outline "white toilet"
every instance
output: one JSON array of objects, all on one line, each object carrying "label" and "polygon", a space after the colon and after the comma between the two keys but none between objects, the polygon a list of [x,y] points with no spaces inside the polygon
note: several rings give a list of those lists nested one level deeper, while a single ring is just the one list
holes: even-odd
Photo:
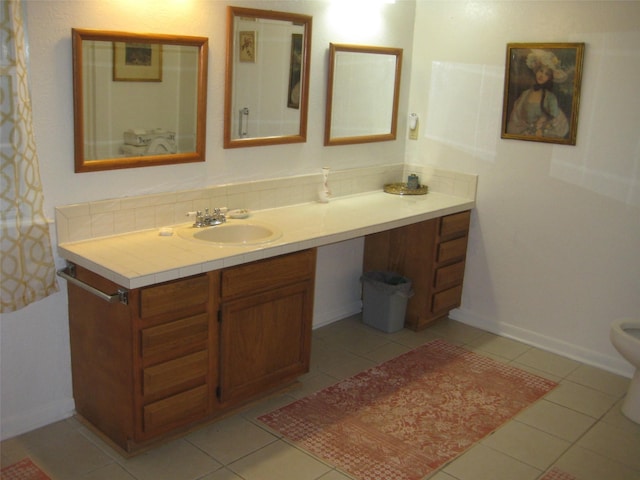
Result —
[{"label": "white toilet", "polygon": [[640,319],[624,318],[613,322],[610,332],[610,339],[613,345],[624,358],[636,368],[626,396],[622,406],[622,411],[628,418],[637,423],[640,423]]}]

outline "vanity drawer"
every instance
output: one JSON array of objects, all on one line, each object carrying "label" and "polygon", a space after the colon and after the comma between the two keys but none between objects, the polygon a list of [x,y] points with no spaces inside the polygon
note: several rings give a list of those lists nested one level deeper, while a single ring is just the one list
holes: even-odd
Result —
[{"label": "vanity drawer", "polygon": [[462,290],[462,285],[456,286],[433,295],[432,312],[437,313],[443,311],[447,311],[460,305]]},{"label": "vanity drawer", "polygon": [[222,273],[222,299],[243,295],[251,294],[272,289],[305,279],[313,276],[315,269],[315,248],[303,251],[225,269]]},{"label": "vanity drawer", "polygon": [[435,269],[434,286],[437,291],[445,287],[462,283],[464,275],[465,263],[464,261],[456,263]]},{"label": "vanity drawer", "polygon": [[446,262],[458,258],[462,258],[466,255],[467,241],[467,236],[460,238],[440,243],[438,246],[437,255],[437,262]]},{"label": "vanity drawer", "polygon": [[183,311],[188,309],[191,310],[195,307],[201,311],[205,311],[207,302],[209,298],[209,280],[208,276],[203,274],[150,287],[142,288],[140,295],[140,317],[144,319],[157,315]]},{"label": "vanity drawer", "polygon": [[440,219],[440,237],[448,237],[454,235],[463,235],[468,232],[470,219],[470,211],[466,211],[446,216]]},{"label": "vanity drawer", "polygon": [[166,394],[178,391],[180,387],[185,388],[192,385],[205,383],[208,370],[208,355],[207,351],[202,351],[150,367],[143,369],[143,395],[148,396],[156,395],[164,392]]},{"label": "vanity drawer", "polygon": [[203,385],[187,391],[147,405],[143,409],[144,432],[150,433],[193,421],[205,416],[208,410],[208,385]]},{"label": "vanity drawer", "polygon": [[209,334],[208,314],[204,313],[179,320],[144,329],[141,333],[141,349],[143,358],[153,357],[159,355],[171,355],[175,356],[183,352],[206,348]]}]

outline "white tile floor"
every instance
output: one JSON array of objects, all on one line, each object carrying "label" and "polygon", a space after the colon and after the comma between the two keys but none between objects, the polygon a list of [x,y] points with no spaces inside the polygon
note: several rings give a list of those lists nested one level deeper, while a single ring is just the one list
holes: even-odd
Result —
[{"label": "white tile floor", "polygon": [[125,460],[72,418],[5,441],[0,446],[3,467],[29,456],[55,480],[340,480],[351,478],[336,469],[268,432],[255,420],[257,416],[409,350],[435,338],[441,338],[559,382],[556,389],[459,457],[428,477],[433,480],[532,480],[540,478],[553,464],[583,480],[640,480],[640,426],[626,419],[619,411],[629,380],[450,320],[444,320],[419,333],[405,330],[388,335],[363,325],[356,316],[313,331],[312,370],[302,378],[300,387],[268,399],[247,410],[203,428],[187,436],[130,459]]}]

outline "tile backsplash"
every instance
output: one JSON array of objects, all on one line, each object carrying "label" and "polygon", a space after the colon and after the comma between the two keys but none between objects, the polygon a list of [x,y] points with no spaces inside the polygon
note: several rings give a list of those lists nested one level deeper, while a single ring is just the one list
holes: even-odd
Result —
[{"label": "tile backsplash", "polygon": [[[111,199],[56,207],[56,228],[59,243],[72,242],[183,223],[189,221],[185,213],[206,208],[225,207],[231,209],[244,208],[256,211],[316,201],[322,178],[320,172],[313,174],[215,186],[193,190]],[[477,176],[427,167],[400,164],[331,171],[329,178],[329,185],[333,198],[381,190],[385,183],[404,181],[409,173],[419,174],[421,184],[428,185],[431,191],[445,193],[475,200]]]}]

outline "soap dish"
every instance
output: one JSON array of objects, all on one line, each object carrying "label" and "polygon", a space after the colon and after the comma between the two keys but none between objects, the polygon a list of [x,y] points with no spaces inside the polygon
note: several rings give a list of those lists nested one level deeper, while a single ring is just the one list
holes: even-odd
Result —
[{"label": "soap dish", "polygon": [[244,219],[249,218],[250,214],[249,210],[245,209],[235,209],[235,210],[228,211],[227,216],[233,219]]},{"label": "soap dish", "polygon": [[384,192],[392,194],[401,195],[423,195],[428,193],[428,186],[422,185],[412,189],[408,188],[407,183],[391,183],[384,185]]}]

